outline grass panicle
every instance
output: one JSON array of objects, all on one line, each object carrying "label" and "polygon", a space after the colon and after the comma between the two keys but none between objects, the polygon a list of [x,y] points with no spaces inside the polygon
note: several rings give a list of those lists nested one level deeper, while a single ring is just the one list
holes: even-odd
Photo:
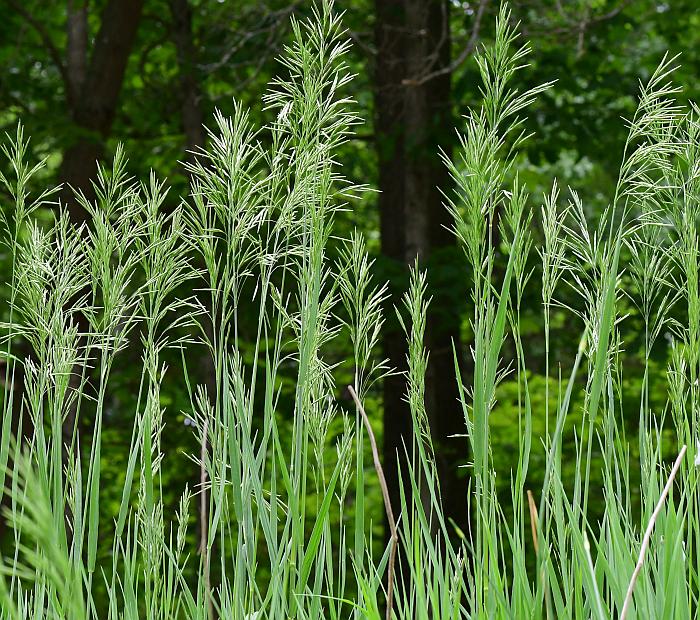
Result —
[{"label": "grass panicle", "polygon": [[[379,382],[393,372],[379,354],[389,287],[373,279],[374,266],[360,232],[338,240],[333,224],[366,189],[343,178],[339,151],[359,122],[345,88],[353,77],[345,55],[350,44],[335,6],[323,0],[307,20],[292,20],[292,37],[263,102],[271,122],[257,129],[243,106],[234,102],[230,117],[217,110],[206,143],[187,163],[190,193],[177,199],[154,173],[142,181],[130,178],[123,148],[96,175],[93,201],[75,193],[89,220],[76,226],[54,190],[35,190],[43,162],[33,166],[21,125],[1,149],[11,174],[0,177],[4,197],[2,240],[10,258],[1,336],[4,382],[0,444],[0,487],[11,550],[0,561],[0,620],[188,619],[377,619],[697,617],[700,567],[699,433],[700,425],[700,124],[698,108],[677,103],[673,58],[666,57],[641,89],[637,111],[631,119],[616,187],[605,212],[594,217],[580,195],[556,182],[538,205],[517,170],[519,149],[528,138],[523,116],[550,82],[522,92],[517,85],[529,54],[505,4],[497,15],[492,42],[477,51],[482,103],[464,115],[455,156],[442,156],[453,181],[445,199],[471,288],[471,376],[464,376],[453,354],[466,435],[458,439],[469,458],[464,500],[469,510],[469,529],[459,531],[444,512],[426,403],[428,279],[416,263],[397,315],[407,340],[406,400],[413,426],[401,472],[400,505],[391,506],[368,403],[375,399]],[[117,415],[133,421],[116,498],[105,489],[105,440]],[[493,431],[504,384],[516,387],[518,415],[506,472]],[[544,359],[528,346],[523,311],[532,290],[540,301]],[[119,400],[117,371],[126,360],[141,372],[129,412]],[[579,330],[568,368],[554,342],[557,315]],[[168,434],[183,414],[191,441],[189,460],[169,449]],[[173,496],[165,463],[192,468],[191,481]],[[629,320],[642,322],[642,353],[636,358],[625,342]],[[187,402],[174,404],[165,396],[170,380],[183,384]],[[632,371],[640,378],[633,403],[623,387]],[[664,382],[667,402],[652,403],[651,388]],[[385,514],[391,531],[386,547],[376,537]],[[670,360],[665,374],[658,369],[659,350]]]}]

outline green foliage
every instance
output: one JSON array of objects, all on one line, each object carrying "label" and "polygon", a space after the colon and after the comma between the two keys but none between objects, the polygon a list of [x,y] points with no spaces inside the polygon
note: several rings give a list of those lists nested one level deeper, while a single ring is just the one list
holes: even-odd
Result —
[{"label": "green foliage", "polygon": [[[424,344],[428,305],[425,274],[414,268],[398,319],[409,342],[406,396],[413,425],[397,520],[400,560],[374,540],[375,474],[369,471],[362,410],[337,395],[344,376],[363,402],[389,370],[376,356],[388,288],[374,283],[363,237],[357,232],[339,244],[333,235],[335,219],[364,190],[339,174],[338,155],[358,120],[344,91],[352,76],[346,61],[348,44],[331,2],[324,2],[307,21],[292,20],[292,40],[282,59],[285,76],[273,81],[263,102],[276,118],[258,132],[244,106],[236,103],[231,118],[217,112],[208,145],[188,165],[192,192],[171,208],[166,187],[153,173],[144,183],[129,178],[121,148],[95,181],[96,200],[76,196],[90,216],[88,224],[75,226],[60,205],[48,226],[36,217],[51,204],[53,191],[31,194],[31,181],[42,169],[26,164],[28,147],[21,128],[3,151],[12,172],[0,178],[13,203],[3,224],[10,262],[8,319],[2,324],[6,387],[23,376],[21,402],[15,390],[4,389],[0,473],[13,548],[0,563],[0,619],[8,618],[380,618],[387,598],[382,580],[391,579],[394,603],[386,618],[609,617],[628,609],[638,617],[696,617],[700,555],[698,469],[685,458],[673,483],[681,493],[665,498],[666,459],[698,444],[700,405],[700,291],[698,284],[700,197],[700,122],[697,109],[678,105],[667,57],[642,87],[608,208],[592,222],[580,196],[571,189],[566,205],[556,182],[535,211],[516,165],[529,134],[524,113],[551,84],[521,90],[514,85],[530,48],[519,46],[509,10],[503,6],[496,20],[495,42],[477,55],[483,102],[465,116],[457,158],[444,157],[455,184],[447,199],[471,287],[473,377],[462,377],[455,357],[470,465],[470,530],[457,532],[444,513],[424,395],[429,356]],[[109,415],[119,398],[134,404],[130,441],[118,458],[124,472],[109,472],[103,448],[110,440]],[[183,414],[194,434],[188,454],[199,470],[198,480],[173,492],[172,472],[188,461],[167,447],[168,437]],[[580,334],[571,366],[555,372],[550,334],[564,315]],[[138,384],[130,395],[113,369],[136,348],[140,357]],[[184,386],[176,399],[163,393],[171,359],[179,360]],[[534,330],[544,336],[544,369],[536,368],[525,337]],[[526,301],[534,288],[542,309],[542,323],[526,324]],[[635,320],[642,353],[623,347],[626,325]],[[666,376],[651,352],[667,346],[671,340]],[[348,361],[332,358],[343,338],[353,351]],[[208,367],[208,382],[190,383],[197,365]],[[636,436],[628,437],[630,410],[638,412]],[[651,531],[648,550],[640,535]]]}]

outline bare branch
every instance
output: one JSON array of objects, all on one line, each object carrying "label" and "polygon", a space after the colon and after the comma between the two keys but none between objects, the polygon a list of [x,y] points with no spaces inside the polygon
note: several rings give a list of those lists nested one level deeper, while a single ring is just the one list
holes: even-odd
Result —
[{"label": "bare branch", "polygon": [[410,86],[420,86],[431,80],[444,75],[452,73],[468,59],[475,49],[479,39],[482,20],[489,0],[481,0],[475,15],[474,23],[472,29],[469,39],[457,58],[448,65],[440,69],[436,70],[415,78],[407,78],[401,81],[403,85]]},{"label": "bare branch", "polygon": [[70,83],[66,68],[59,50],[55,45],[48,31],[41,22],[37,20],[34,16],[15,0],[7,0],[10,7],[28,23],[38,34],[52,61],[57,68],[67,90],[70,90]]},{"label": "bare branch", "polygon": [[[270,12],[258,19],[264,24],[261,27],[247,31],[235,44],[231,45],[218,61],[207,64],[201,65],[201,69],[205,74],[213,73],[226,66],[231,66],[231,59],[251,40],[263,34],[268,34],[265,49],[272,53],[276,53],[276,48],[270,48],[270,43],[274,41],[276,35],[280,29],[284,28],[288,22],[290,17],[301,3],[302,0],[295,0],[283,8],[276,11]],[[268,57],[269,53],[263,56]]]},{"label": "bare branch", "polygon": [[[559,8],[558,12],[564,25],[554,26],[550,23],[541,27],[530,28],[521,24],[520,31],[524,37],[544,37],[561,36],[566,37],[575,36],[577,41],[577,56],[581,57],[583,50],[585,33],[590,31],[592,27],[597,26],[615,17],[631,4],[633,0],[621,0],[615,7],[603,14],[592,16],[588,13],[578,18],[571,14],[566,12],[561,3],[557,3]],[[647,17],[652,11],[647,11],[640,14],[640,19]]]},{"label": "bare branch", "polygon": [[377,52],[375,48],[364,40],[369,36],[367,32],[348,30],[347,34],[355,46],[363,51],[367,57],[371,58],[376,56]]}]

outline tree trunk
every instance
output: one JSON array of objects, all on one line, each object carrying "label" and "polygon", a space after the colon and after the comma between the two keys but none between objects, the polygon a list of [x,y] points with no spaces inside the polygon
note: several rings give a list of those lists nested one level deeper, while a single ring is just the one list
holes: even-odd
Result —
[{"label": "tree trunk", "polygon": [[[88,64],[87,35],[87,3],[77,8],[73,0],[69,0],[67,22],[67,43],[66,56],[67,78],[66,90],[68,107],[75,127],[75,140],[66,147],[58,176],[64,184],[61,194],[62,203],[67,205],[72,222],[78,224],[86,220],[87,213],[74,197],[73,190],[81,192],[89,201],[95,198],[93,183],[96,177],[97,163],[104,155],[104,144],[111,131],[128,61],[135,39],[143,7],[143,0],[109,0],[101,16],[101,23]],[[81,426],[77,416],[77,402],[70,407],[63,424],[63,443],[78,450]],[[77,367],[71,376],[70,385],[72,390],[78,389],[82,369]],[[78,317],[80,333],[87,333],[89,329],[86,317],[79,313]]]},{"label": "tree trunk", "polygon": [[[426,383],[426,405],[436,451],[436,458],[445,512],[462,527],[466,521],[466,482],[458,477],[458,465],[463,459],[465,440],[450,437],[465,432],[463,416],[458,400],[452,349],[453,343],[459,353],[460,312],[449,293],[458,283],[440,281],[441,267],[456,254],[453,235],[445,227],[451,224],[439,190],[446,191],[450,183],[449,175],[439,156],[439,147],[449,152],[454,133],[451,109],[451,75],[447,72],[423,82],[420,77],[448,66],[450,61],[449,7],[447,0],[377,0],[376,42],[377,60],[375,79],[376,134],[379,169],[379,199],[382,252],[394,275],[393,303],[405,288],[408,268],[417,258],[421,267],[428,269],[428,287],[433,299],[429,309],[426,328],[426,344],[430,352]],[[400,504],[398,468],[412,434],[410,413],[404,398],[406,391],[405,378],[395,375],[384,382],[384,461],[392,504],[397,511]],[[405,370],[407,350],[405,336],[395,324],[385,331],[384,341],[385,355],[396,369]]]},{"label": "tree trunk", "polygon": [[69,49],[67,54],[68,60],[69,82],[66,86],[69,97],[69,108],[75,127],[75,140],[65,149],[59,175],[65,185],[62,198],[69,208],[72,219],[77,223],[84,221],[86,214],[73,198],[71,187],[81,191],[89,198],[95,198],[91,181],[95,179],[97,162],[102,158],[105,140],[110,134],[128,61],[135,39],[142,12],[144,0],[110,0],[102,13],[100,26],[86,70],[80,59],[88,56],[83,46],[87,43],[87,37],[80,34],[81,13],[85,10],[69,11],[68,30]]},{"label": "tree trunk", "polygon": [[75,0],[68,0],[67,11],[67,39],[66,60],[68,85],[66,83],[66,91],[68,95],[68,109],[73,109],[82,93],[82,89],[87,75],[88,25],[88,19],[87,0],[77,7]]},{"label": "tree trunk", "polygon": [[[404,0],[376,0],[376,23],[375,36],[377,52],[375,74],[375,136],[378,160],[378,174],[381,250],[391,273],[392,299],[396,300],[404,287],[407,259],[404,227],[405,173],[405,132],[403,127],[404,95],[402,82],[406,74],[404,51],[406,46],[404,25],[405,15]],[[411,417],[403,397],[405,393],[405,380],[399,373],[385,378],[383,389],[383,460],[391,504],[397,515],[401,507],[398,477],[399,457],[404,455],[403,442],[410,439]],[[406,370],[406,342],[399,325],[394,321],[387,321],[383,338],[384,354],[392,367],[401,372]],[[386,309],[391,317],[392,309],[390,303]],[[385,526],[385,535],[389,533]]]},{"label": "tree trunk", "polygon": [[195,70],[196,64],[196,55],[192,30],[192,15],[188,0],[171,0],[170,7],[173,23],[173,39],[176,49],[179,71],[182,123],[186,141],[187,159],[192,161],[192,152],[204,146],[205,136],[201,106],[201,95],[199,83]]}]

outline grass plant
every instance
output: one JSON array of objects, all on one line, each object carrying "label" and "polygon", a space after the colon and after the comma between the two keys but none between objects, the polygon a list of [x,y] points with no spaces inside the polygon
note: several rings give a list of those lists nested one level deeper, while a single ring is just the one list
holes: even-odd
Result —
[{"label": "grass plant", "polygon": [[[173,202],[162,180],[132,180],[122,148],[95,179],[96,200],[76,196],[90,217],[76,227],[52,190],[36,193],[33,180],[42,165],[28,164],[28,142],[20,128],[2,149],[14,174],[0,179],[11,202],[2,237],[12,261],[2,339],[6,387],[23,377],[21,388],[3,390],[0,483],[14,549],[0,563],[0,619],[268,619],[647,618],[697,618],[700,589],[700,513],[698,459],[700,404],[700,290],[698,285],[700,193],[700,117],[697,109],[680,107],[672,80],[675,59],[665,58],[641,90],[609,209],[592,219],[574,190],[561,191],[556,180],[538,208],[517,173],[517,149],[526,139],[524,112],[550,84],[521,92],[516,83],[528,57],[504,5],[496,21],[494,42],[478,51],[482,104],[465,115],[455,159],[445,157],[454,185],[445,195],[471,287],[473,376],[462,377],[454,354],[470,464],[470,531],[461,532],[444,516],[424,395],[429,353],[423,345],[427,311],[426,276],[417,262],[398,313],[408,341],[406,396],[414,425],[399,507],[386,504],[392,534],[384,552],[376,555],[365,504],[368,477],[384,482],[377,457],[375,474],[366,446],[377,456],[375,437],[362,403],[390,369],[377,357],[388,289],[375,281],[361,234],[340,241],[333,237],[334,218],[365,190],[343,179],[337,153],[358,122],[343,90],[352,77],[343,58],[349,44],[332,3],[322,2],[308,21],[293,21],[293,40],[282,57],[283,77],[271,84],[263,102],[275,119],[259,131],[239,104],[230,118],[218,112],[206,146],[188,165],[192,193]],[[140,351],[141,381],[118,507],[104,507],[102,442],[116,358],[134,346]],[[161,440],[173,413],[161,400],[171,351],[181,355],[198,450],[190,456],[201,472],[197,485],[183,489],[176,514],[164,505],[163,461],[183,456],[164,453]],[[517,382],[519,422],[507,501],[498,491],[490,426],[504,378]],[[541,286],[545,362],[544,411],[534,410],[520,313],[526,288]],[[644,323],[644,370],[639,403],[623,400],[625,308],[634,306]],[[563,308],[581,328],[572,367],[561,368],[550,347],[550,314]],[[669,348],[668,403],[653,411],[649,399],[652,348]],[[345,334],[351,343],[352,400],[339,398],[336,367],[326,351]],[[563,441],[575,418],[576,475],[573,481],[562,476]],[[200,362],[203,350],[211,371],[207,385],[191,385],[187,368]],[[534,451],[542,452],[545,473],[542,488],[531,488],[528,476]],[[634,454],[626,432],[631,415],[639,417]],[[533,436],[533,415],[546,418],[545,435]],[[282,399],[282,385],[293,373],[293,398]],[[35,215],[49,208],[56,214],[49,226]],[[573,390],[582,390],[582,411],[574,411]],[[252,332],[253,350],[244,348],[242,333]],[[292,420],[288,441],[281,431],[284,420]],[[591,497],[602,506],[602,515],[591,511]],[[110,509],[111,529],[99,517]]]}]

